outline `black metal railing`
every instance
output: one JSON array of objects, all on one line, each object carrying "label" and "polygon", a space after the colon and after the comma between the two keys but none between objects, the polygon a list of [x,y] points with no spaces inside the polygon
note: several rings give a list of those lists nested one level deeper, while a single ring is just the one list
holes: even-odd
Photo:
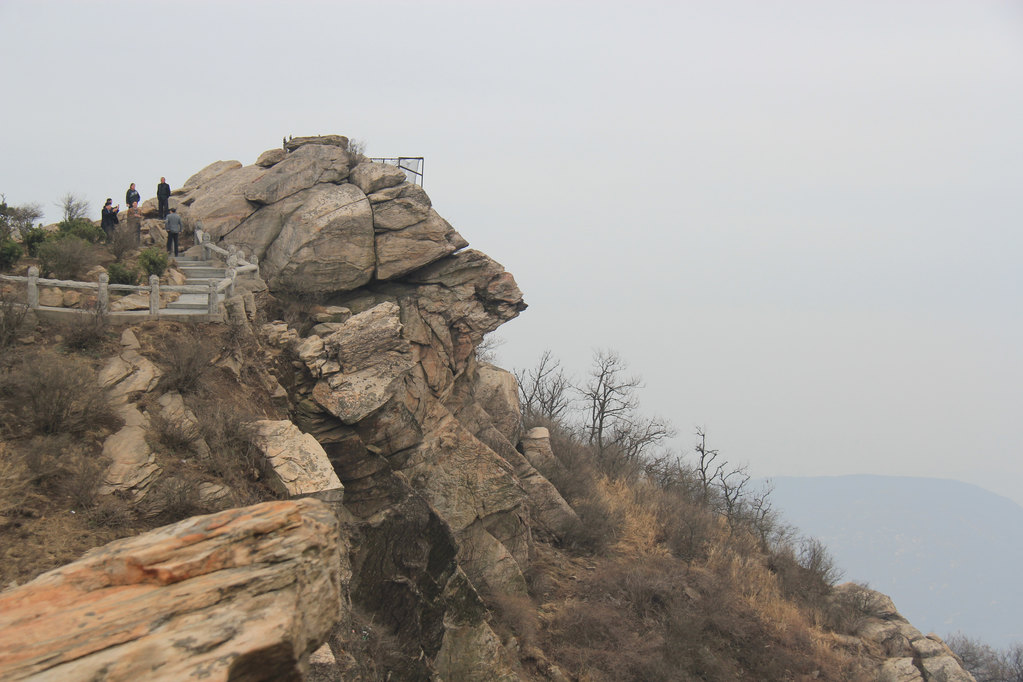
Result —
[{"label": "black metal railing", "polygon": [[369,159],[374,162],[385,163],[391,165],[396,165],[404,171],[409,181],[422,187],[423,181],[424,157],[374,157]]}]

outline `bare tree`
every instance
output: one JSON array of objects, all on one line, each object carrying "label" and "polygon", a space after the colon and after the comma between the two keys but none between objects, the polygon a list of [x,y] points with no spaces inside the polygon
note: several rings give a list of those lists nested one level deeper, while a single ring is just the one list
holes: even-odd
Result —
[{"label": "bare tree", "polygon": [[481,362],[493,364],[497,362],[497,349],[505,344],[506,340],[494,335],[486,335],[482,340],[475,348],[476,359]]},{"label": "bare tree", "polygon": [[707,502],[710,498],[712,486],[722,473],[726,463],[718,461],[720,454],[717,449],[709,449],[706,445],[706,430],[702,427],[697,427],[696,434],[699,439],[695,447],[697,459],[696,466],[696,472],[700,482],[702,490],[703,501]]},{"label": "bare tree", "polygon": [[598,452],[602,452],[616,422],[629,420],[638,405],[636,391],[643,385],[639,376],[626,376],[627,365],[615,350],[599,350],[595,352],[588,382],[578,390],[586,404],[589,415],[585,426],[589,444],[597,446]]},{"label": "bare tree", "polygon": [[549,349],[543,352],[534,368],[526,370],[518,370],[514,372],[518,383],[522,415],[528,421],[539,419],[550,421],[558,421],[563,419],[573,403],[570,394],[571,382],[561,367],[560,363]]},{"label": "bare tree", "polygon": [[69,191],[64,194],[56,204],[62,210],[63,221],[68,222],[83,218],[87,218],[89,210],[89,206],[87,201]]},{"label": "bare tree", "polygon": [[13,206],[7,204],[5,195],[0,194],[0,240],[8,239],[12,237],[18,237],[33,226],[33,224],[44,215],[40,204],[34,203]]},{"label": "bare tree", "polygon": [[589,444],[595,448],[598,459],[606,473],[616,476],[640,473],[642,466],[641,458],[653,446],[675,434],[670,423],[659,418],[645,418],[637,414],[638,402],[637,390],[644,385],[638,376],[628,375],[626,362],[614,351],[599,350],[595,352],[587,384],[577,389],[586,407],[588,415],[583,427]]}]

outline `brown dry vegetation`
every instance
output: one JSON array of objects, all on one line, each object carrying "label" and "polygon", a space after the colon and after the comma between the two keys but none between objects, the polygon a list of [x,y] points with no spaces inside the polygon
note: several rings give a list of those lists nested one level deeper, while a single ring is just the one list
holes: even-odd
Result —
[{"label": "brown dry vegetation", "polygon": [[832,600],[830,564],[810,564],[787,542],[771,548],[752,521],[729,521],[696,493],[698,488],[676,480],[670,486],[643,475],[613,478],[601,473],[590,448],[557,424],[550,424],[559,465],[546,473],[582,518],[580,526],[557,546],[539,542],[528,573],[529,597],[484,595],[494,614],[494,629],[507,641],[515,637],[524,667],[539,676],[553,664],[573,679],[591,681],[724,680],[872,680],[861,659],[841,649],[841,633],[854,626],[847,609]]},{"label": "brown dry vegetation", "polygon": [[[245,423],[252,418],[280,416],[268,397],[247,338],[224,325],[206,325],[199,329],[177,323],[151,322],[135,328],[146,356],[174,380],[176,363],[184,363],[203,377],[188,386],[185,402],[198,418],[194,433],[185,433],[159,416],[154,397],[144,397],[140,405],[151,423],[151,446],[164,473],[144,500],[137,502],[114,495],[97,494],[108,462],[102,458],[103,441],[121,426],[96,376],[99,369],[117,350],[119,332],[100,317],[87,315],[65,325],[40,325],[33,331],[19,330],[23,344],[12,337],[0,356],[0,586],[26,581],[47,570],[76,559],[88,549],[196,514],[273,498],[274,494],[265,484],[265,474],[249,440]],[[229,492],[219,500],[202,503],[197,492],[204,483],[224,485]],[[209,444],[209,456],[200,456],[191,445],[198,434]],[[214,365],[215,360],[238,371]]]}]

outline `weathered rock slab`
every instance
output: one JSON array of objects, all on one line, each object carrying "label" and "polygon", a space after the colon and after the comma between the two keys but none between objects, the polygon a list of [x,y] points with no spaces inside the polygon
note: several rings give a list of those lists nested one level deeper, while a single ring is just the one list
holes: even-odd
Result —
[{"label": "weathered rock slab", "polygon": [[272,485],[282,493],[289,495],[299,495],[319,492],[344,490],[323,448],[312,435],[303,433],[289,420],[259,420],[252,424],[255,445],[262,451],[275,475]]},{"label": "weathered rock slab", "polygon": [[350,184],[336,185],[326,184],[310,190],[299,208],[295,209],[281,226],[279,233],[269,246],[261,266],[263,276],[272,289],[296,293],[326,293],[352,290],[367,283],[372,276],[375,261],[372,213],[368,200],[358,188]]},{"label": "weathered rock slab", "polygon": [[302,680],[310,654],[321,645],[342,612],[341,580],[348,563],[336,516],[326,505],[311,499],[267,503],[194,518],[90,551],[81,560],[49,572],[23,586],[0,593],[0,678],[11,681],[31,679],[62,680]]}]

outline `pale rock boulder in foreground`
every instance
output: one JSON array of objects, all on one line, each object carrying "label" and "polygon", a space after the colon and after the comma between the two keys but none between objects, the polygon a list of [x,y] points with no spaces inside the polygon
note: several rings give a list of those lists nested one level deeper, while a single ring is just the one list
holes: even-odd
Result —
[{"label": "pale rock boulder in foreground", "polygon": [[267,503],[193,518],[93,550],[80,560],[44,574],[27,584],[0,594],[0,680],[94,680],[301,680],[311,654],[322,644],[342,611],[342,581],[348,574],[347,546],[342,544],[338,520],[328,506],[314,499]]}]

